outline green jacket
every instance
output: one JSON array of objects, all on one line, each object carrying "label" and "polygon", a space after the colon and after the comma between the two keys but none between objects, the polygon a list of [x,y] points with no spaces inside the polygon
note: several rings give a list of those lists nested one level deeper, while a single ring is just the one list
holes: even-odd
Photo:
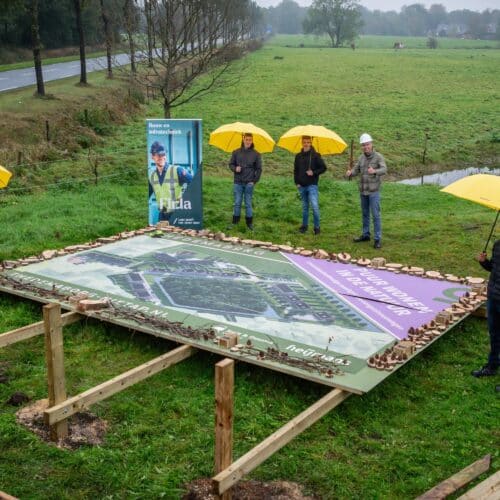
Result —
[{"label": "green jacket", "polygon": [[150,183],[153,189],[158,207],[160,211],[172,212],[175,206],[175,202],[179,199],[183,188],[179,185],[177,173],[177,167],[173,165],[169,165],[165,173],[163,184],[160,184],[158,173],[156,169],[153,172],[150,177]]},{"label": "green jacket", "polygon": [[[381,176],[387,173],[387,168],[384,157],[379,153],[372,149],[372,153],[368,156],[364,154],[361,155],[358,160],[352,171],[352,176],[361,175],[359,185],[359,187],[361,194],[366,195],[379,191],[381,184]],[[376,170],[376,173],[372,174],[367,173],[370,166]]]}]

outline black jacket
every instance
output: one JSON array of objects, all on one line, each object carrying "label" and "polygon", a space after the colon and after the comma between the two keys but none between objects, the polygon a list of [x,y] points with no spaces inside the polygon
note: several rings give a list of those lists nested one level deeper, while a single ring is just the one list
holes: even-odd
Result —
[{"label": "black jacket", "polygon": [[[307,152],[301,151],[296,155],[294,165],[294,179],[295,185],[305,186],[318,185],[319,175],[326,171],[326,165],[320,154],[315,151],[311,146],[311,150]],[[306,172],[309,168],[314,172],[312,176],[307,175]]]},{"label": "black jacket", "polygon": [[[251,182],[256,183],[259,181],[262,171],[261,155],[256,151],[253,146],[247,149],[243,147],[233,151],[229,164],[229,168],[234,172],[234,184],[245,184]],[[236,172],[235,169],[237,166],[241,166],[241,172]]]},{"label": "black jacket", "polygon": [[488,284],[488,298],[492,299],[496,301],[500,302],[500,240],[498,240],[494,243],[493,247],[491,259],[486,259],[484,262],[480,263],[485,270],[490,271],[490,276]]}]

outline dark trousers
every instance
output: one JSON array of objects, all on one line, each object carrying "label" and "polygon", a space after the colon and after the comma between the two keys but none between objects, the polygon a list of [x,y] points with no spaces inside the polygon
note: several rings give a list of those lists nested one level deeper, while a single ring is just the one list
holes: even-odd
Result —
[{"label": "dark trousers", "polygon": [[490,353],[488,359],[488,365],[492,368],[498,368],[500,365],[500,300],[494,300],[489,297],[487,304],[487,316],[490,340]]}]

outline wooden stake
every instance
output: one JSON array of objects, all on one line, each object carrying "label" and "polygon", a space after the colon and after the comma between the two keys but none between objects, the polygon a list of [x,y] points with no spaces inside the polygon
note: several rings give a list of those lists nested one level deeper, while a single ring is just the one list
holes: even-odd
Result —
[{"label": "wooden stake", "polygon": [[[49,404],[49,408],[65,400],[66,398],[63,343],[61,312],[61,308],[59,304],[53,303],[43,306],[43,312],[45,331],[46,363],[47,369]],[[50,426],[50,440],[57,441],[67,436],[68,432],[68,424],[66,418],[56,424]]]},{"label": "wooden stake", "polygon": [[[0,348],[10,345],[23,340],[26,340],[33,337],[44,334],[45,330],[45,322],[42,321],[25,326],[15,330],[0,334]],[[80,320],[83,316],[77,313],[69,312],[61,315],[61,326],[68,325]]]},{"label": "wooden stake", "polygon": [[491,455],[486,455],[486,456],[470,465],[444,481],[440,483],[416,499],[417,500],[436,500],[443,499],[450,495],[489,469],[491,460]]},{"label": "wooden stake", "polygon": [[277,451],[335,407],[348,397],[352,393],[338,389],[334,389],[318,401],[278,430],[213,478],[214,491],[220,495],[239,481],[242,477],[250,472]]},{"label": "wooden stake", "polygon": [[196,352],[196,348],[184,345],[171,351],[111,379],[76,396],[63,400],[55,406],[51,405],[44,413],[45,420],[50,426],[59,422],[99,401],[103,400],[118,392],[167,368],[189,357]]},{"label": "wooden stake", "polygon": [[[234,370],[234,360],[227,358],[215,365],[215,400],[216,406],[215,429],[215,474],[218,474],[231,465],[232,460],[233,419]],[[222,500],[231,500],[232,496],[231,491],[228,490],[218,497]]]}]

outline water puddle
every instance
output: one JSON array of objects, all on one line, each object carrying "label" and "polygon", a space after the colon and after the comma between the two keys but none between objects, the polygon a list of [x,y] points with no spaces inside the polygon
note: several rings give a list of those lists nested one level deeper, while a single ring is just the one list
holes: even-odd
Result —
[{"label": "water puddle", "polygon": [[500,168],[491,169],[486,167],[481,168],[473,167],[459,170],[455,170],[439,173],[428,175],[424,175],[420,177],[399,181],[399,183],[410,185],[432,184],[444,187],[464,177],[471,175],[482,173],[497,175],[500,175]]}]

